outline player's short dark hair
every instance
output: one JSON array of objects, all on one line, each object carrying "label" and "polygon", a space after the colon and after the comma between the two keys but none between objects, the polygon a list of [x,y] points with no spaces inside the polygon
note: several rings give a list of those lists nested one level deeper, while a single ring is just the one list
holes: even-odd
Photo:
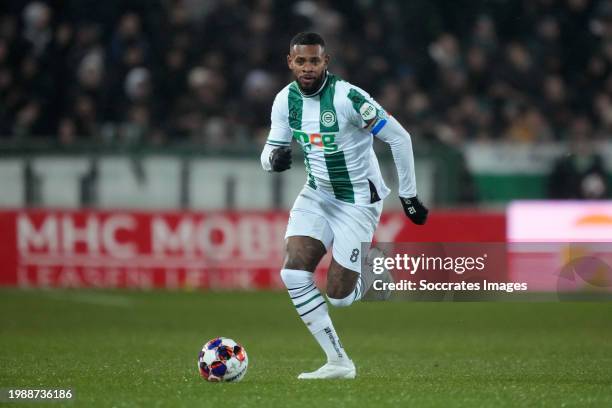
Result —
[{"label": "player's short dark hair", "polygon": [[323,48],[325,48],[325,42],[321,35],[317,33],[311,32],[300,32],[293,37],[290,42],[290,50],[296,45],[319,45]]}]

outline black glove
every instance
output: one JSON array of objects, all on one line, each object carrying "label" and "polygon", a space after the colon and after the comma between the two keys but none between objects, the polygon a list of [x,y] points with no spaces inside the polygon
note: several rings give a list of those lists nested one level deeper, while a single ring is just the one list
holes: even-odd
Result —
[{"label": "black glove", "polygon": [[274,149],[270,154],[269,160],[271,165],[272,171],[277,172],[281,172],[286,170],[290,168],[292,159],[291,156],[291,148],[283,146],[278,148]]},{"label": "black glove", "polygon": [[421,225],[425,224],[428,214],[428,210],[420,201],[417,196],[410,198],[399,197],[406,215],[414,224]]}]

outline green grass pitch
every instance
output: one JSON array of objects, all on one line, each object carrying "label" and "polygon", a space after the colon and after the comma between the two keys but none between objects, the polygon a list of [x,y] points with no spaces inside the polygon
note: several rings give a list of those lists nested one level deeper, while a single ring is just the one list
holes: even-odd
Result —
[{"label": "green grass pitch", "polygon": [[[285,293],[265,292],[228,293],[186,292],[31,291],[1,290],[0,295],[0,388],[71,388],[75,394],[74,402],[49,406],[100,407],[345,407],[456,407],[551,406],[612,407],[612,303],[431,303],[397,302],[358,303],[347,309],[332,309],[332,317],[348,353],[357,365],[358,379],[305,382],[295,379],[301,371],[315,369],[323,363],[323,354],[297,316]],[[200,379],[196,367],[197,354],[204,341],[219,335],[234,338],[245,346],[249,356],[249,370],[243,382],[235,384],[211,384]],[[23,408],[27,403],[14,404]]]}]

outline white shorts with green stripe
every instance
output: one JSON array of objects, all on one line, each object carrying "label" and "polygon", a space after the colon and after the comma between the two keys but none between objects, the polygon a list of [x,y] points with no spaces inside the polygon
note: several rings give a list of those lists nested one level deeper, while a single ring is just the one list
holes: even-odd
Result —
[{"label": "white shorts with green stripe", "polygon": [[291,210],[285,238],[293,236],[309,236],[322,242],[326,249],[332,248],[332,255],[336,262],[348,269],[361,273],[362,244],[371,242],[379,221],[383,206],[382,200],[371,204],[360,205],[344,202],[324,193],[305,185],[298,196]]}]

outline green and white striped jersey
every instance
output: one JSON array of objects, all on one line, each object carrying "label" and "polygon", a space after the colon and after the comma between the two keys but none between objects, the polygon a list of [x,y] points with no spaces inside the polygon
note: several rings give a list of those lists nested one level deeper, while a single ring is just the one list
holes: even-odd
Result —
[{"label": "green and white striped jersey", "polygon": [[383,199],[391,192],[383,181],[378,162],[373,149],[373,137],[387,124],[387,113],[365,91],[329,73],[319,91],[311,95],[303,95],[295,81],[289,84],[277,94],[273,104],[271,116],[271,130],[266,143],[273,146],[290,146],[292,138],[296,140],[303,149],[307,174],[307,184],[312,188],[342,201],[357,204],[369,204],[378,198]]}]

